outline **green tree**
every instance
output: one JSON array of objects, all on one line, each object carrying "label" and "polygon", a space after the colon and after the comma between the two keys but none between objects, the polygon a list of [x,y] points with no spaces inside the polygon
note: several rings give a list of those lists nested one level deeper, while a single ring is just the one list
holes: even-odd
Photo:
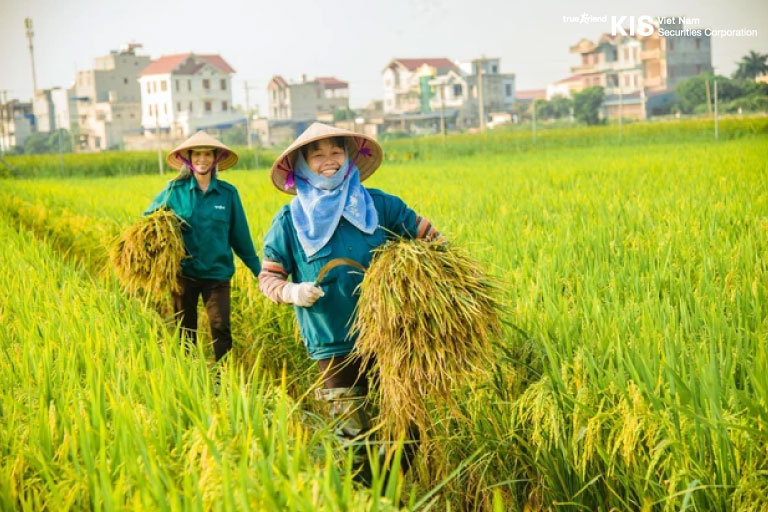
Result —
[{"label": "green tree", "polygon": [[356,114],[352,109],[348,108],[339,108],[333,111],[333,118],[334,122],[342,121],[347,120],[355,120]]},{"label": "green tree", "polygon": [[222,132],[221,137],[222,142],[228,146],[241,145],[247,145],[247,136],[245,124],[238,124]]},{"label": "green tree", "polygon": [[574,116],[577,121],[592,125],[601,123],[599,113],[604,97],[604,89],[600,86],[593,86],[587,88],[582,91],[573,94],[573,104]]},{"label": "green tree", "polygon": [[536,115],[537,119],[552,119],[552,111],[551,104],[547,100],[541,99],[534,99],[533,103],[535,107]]},{"label": "green tree", "polygon": [[46,141],[46,144],[50,153],[59,153],[57,152],[67,153],[72,152],[72,140],[69,132],[65,129],[61,129],[51,132]]},{"label": "green tree", "polygon": [[60,152],[64,153],[68,153],[72,151],[71,137],[68,131],[64,129],[60,129],[50,133],[33,133],[27,138],[24,144],[24,154],[35,154],[56,153]]},{"label": "green tree", "polygon": [[761,54],[752,50],[737,63],[738,67],[734,73],[732,78],[739,79],[748,79],[753,80],[757,77],[768,73],[768,54]]},{"label": "green tree", "polygon": [[718,102],[724,104],[738,99],[755,95],[765,95],[768,88],[765,84],[758,84],[750,80],[735,80],[722,76],[715,76],[710,73],[705,73],[682,81],[677,85],[676,92],[677,97],[676,104],[680,111],[684,113],[701,113],[709,111],[706,106],[707,96],[707,81],[709,86],[710,96],[710,101],[714,103],[714,81],[717,80],[718,96]]},{"label": "green tree", "polygon": [[24,141],[24,154],[40,154],[49,153],[47,144],[48,134],[42,133],[33,133]]},{"label": "green tree", "polygon": [[549,101],[551,109],[552,117],[556,119],[566,118],[570,116],[571,110],[573,106],[573,101],[569,98],[562,96],[559,95],[555,96]]}]

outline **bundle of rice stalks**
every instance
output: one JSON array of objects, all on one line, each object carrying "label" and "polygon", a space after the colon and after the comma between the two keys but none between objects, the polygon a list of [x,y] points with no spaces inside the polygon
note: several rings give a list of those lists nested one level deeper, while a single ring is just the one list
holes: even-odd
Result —
[{"label": "bundle of rice stalks", "polygon": [[378,402],[382,426],[389,435],[401,436],[414,424],[425,439],[431,423],[427,408],[429,403],[453,406],[451,389],[490,367],[490,337],[500,333],[498,287],[486,274],[483,267],[458,248],[419,240],[398,240],[386,244],[377,250],[362,283],[357,315],[353,327],[359,335],[356,345],[360,355],[366,362],[373,360],[378,369],[379,389]]},{"label": "bundle of rice stalks", "polygon": [[123,231],[111,246],[109,257],[115,272],[122,284],[131,292],[144,292],[157,297],[167,293],[179,291],[178,277],[181,269],[181,261],[185,256],[185,250],[181,232],[181,221],[171,210],[161,209],[146,216]]}]

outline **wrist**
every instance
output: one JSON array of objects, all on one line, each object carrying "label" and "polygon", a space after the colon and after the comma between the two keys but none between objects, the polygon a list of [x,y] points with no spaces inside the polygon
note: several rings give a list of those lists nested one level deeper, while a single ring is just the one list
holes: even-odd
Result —
[{"label": "wrist", "polygon": [[283,302],[289,304],[293,304],[296,302],[297,298],[298,284],[289,282],[286,282],[281,291],[281,298]]}]

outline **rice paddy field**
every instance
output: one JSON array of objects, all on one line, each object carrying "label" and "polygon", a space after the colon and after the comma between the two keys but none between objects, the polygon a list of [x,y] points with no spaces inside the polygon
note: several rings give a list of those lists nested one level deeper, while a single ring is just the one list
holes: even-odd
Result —
[{"label": "rice paddy field", "polygon": [[[711,121],[628,125],[619,141],[615,127],[542,129],[536,143],[523,131],[393,141],[384,146],[389,158],[366,185],[397,195],[480,262],[503,285],[502,333],[492,340],[493,362],[473,380],[454,387],[454,406],[433,405],[429,411],[437,435],[425,442],[417,466],[402,479],[375,477],[372,489],[358,486],[350,477],[351,455],[341,450],[323,409],[310,392],[318,377],[296,335],[292,309],[271,304],[259,294],[257,281],[240,265],[233,282],[234,351],[222,367],[213,367],[211,348],[203,335],[197,351],[186,355],[172,329],[147,301],[122,292],[108,264],[108,243],[135,221],[171,175],[121,175],[107,169],[84,176],[5,178],[0,193],[0,510],[410,510],[767,511],[768,502],[768,118],[722,122],[719,141],[713,140]],[[258,249],[275,213],[289,198],[274,189],[264,168],[223,172],[240,193]]]}]

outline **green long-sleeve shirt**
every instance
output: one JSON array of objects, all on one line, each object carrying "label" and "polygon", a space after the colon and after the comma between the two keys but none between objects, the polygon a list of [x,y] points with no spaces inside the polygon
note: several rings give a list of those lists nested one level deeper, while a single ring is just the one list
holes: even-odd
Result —
[{"label": "green long-sleeve shirt", "polygon": [[186,222],[182,230],[184,244],[189,257],[182,260],[182,275],[204,279],[229,280],[234,273],[233,250],[256,277],[260,270],[260,262],[254,247],[243,207],[236,188],[230,184],[213,177],[206,192],[202,191],[194,177],[190,176],[184,179],[171,181],[155,198],[145,213],[146,215],[163,206],[167,206]]},{"label": "green long-sleeve shirt", "polygon": [[[428,221],[414,212],[400,198],[375,189],[368,189],[378,214],[379,227],[370,235],[361,231],[342,217],[328,244],[311,256],[307,256],[300,243],[292,219],[289,206],[283,207],[275,217],[264,241],[264,270],[292,276],[293,282],[312,282],[316,280],[321,269],[333,259],[342,257],[352,259],[367,268],[371,262],[373,251],[395,235],[410,238],[430,238],[437,234]],[[302,337],[312,359],[320,359],[349,354],[357,337],[350,329],[359,296],[357,290],[364,276],[356,268],[341,266],[330,271],[320,284],[325,294],[310,307],[294,307]]]}]

